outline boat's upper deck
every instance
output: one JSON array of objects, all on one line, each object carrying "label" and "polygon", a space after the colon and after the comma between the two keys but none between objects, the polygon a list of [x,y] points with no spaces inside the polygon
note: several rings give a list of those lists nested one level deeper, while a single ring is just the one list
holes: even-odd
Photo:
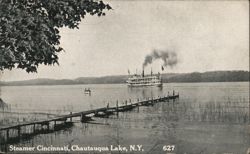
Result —
[{"label": "boat's upper deck", "polygon": [[160,76],[158,75],[151,75],[143,76],[135,75],[133,76],[129,78],[128,77],[128,81],[138,81],[145,80],[143,81],[152,80],[160,80]]}]

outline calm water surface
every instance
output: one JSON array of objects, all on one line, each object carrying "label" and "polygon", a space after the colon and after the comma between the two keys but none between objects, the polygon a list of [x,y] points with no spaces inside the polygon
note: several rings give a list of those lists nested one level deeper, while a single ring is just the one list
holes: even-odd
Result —
[{"label": "calm water surface", "polygon": [[[94,118],[96,124],[88,124],[79,122],[79,119],[74,119],[74,126],[67,129],[49,134],[38,135],[26,141],[22,141],[15,145],[31,145],[33,146],[41,144],[45,146],[51,145],[58,146],[70,145],[89,146],[100,146],[121,145],[142,144],[145,151],[142,153],[166,153],[163,149],[163,145],[175,145],[175,153],[245,153],[250,146],[250,127],[248,122],[249,102],[249,82],[232,82],[228,83],[172,83],[164,84],[163,88],[152,87],[142,88],[129,88],[123,84],[87,85],[38,86],[1,87],[1,97],[6,103],[11,104],[11,112],[25,112],[34,113],[34,112],[55,114],[57,115],[97,108],[106,106],[108,102],[110,106],[114,106],[117,99],[121,105],[125,100],[131,99],[134,102],[137,98],[156,97],[166,95],[174,90],[180,94],[180,98],[174,101],[157,103],[153,106],[143,107],[127,112],[112,116],[108,118]],[[92,92],[91,96],[83,94],[84,88],[90,88]]]}]

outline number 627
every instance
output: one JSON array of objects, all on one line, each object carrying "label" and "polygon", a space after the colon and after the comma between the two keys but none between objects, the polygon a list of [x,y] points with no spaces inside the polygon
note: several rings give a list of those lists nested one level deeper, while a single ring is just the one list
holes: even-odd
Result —
[{"label": "number 627", "polygon": [[175,145],[167,145],[163,146],[163,151],[168,151],[169,152],[174,151],[175,147]]}]

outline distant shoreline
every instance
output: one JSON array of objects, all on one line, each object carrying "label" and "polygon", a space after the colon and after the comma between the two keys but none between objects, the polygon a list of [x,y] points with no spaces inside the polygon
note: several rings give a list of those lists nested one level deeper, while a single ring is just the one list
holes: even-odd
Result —
[{"label": "distant shoreline", "polygon": [[[249,71],[210,71],[212,72],[207,72],[201,73],[197,72],[189,73],[172,73],[162,74],[162,77],[163,83],[194,83],[215,82],[249,82]],[[82,85],[91,84],[126,84],[126,81],[128,77],[128,75],[117,75],[115,76],[91,77],[82,77],[75,79],[35,79],[20,81],[7,81],[9,82],[4,81],[0,82],[0,86],[17,86],[48,85],[77,85],[84,84]]]},{"label": "distant shoreline", "polygon": [[[8,87],[23,86],[60,86],[75,85],[107,85],[111,84],[118,85],[120,84],[121,86],[121,84],[126,85],[126,83],[96,83],[94,84],[91,83],[87,84],[36,84],[16,85],[13,84],[9,85],[0,85],[0,89],[2,87]],[[189,83],[195,83],[193,84],[200,83],[231,83],[235,82],[235,83],[237,82],[242,83],[247,82],[245,83],[249,82],[250,84],[250,81],[220,81],[216,82],[163,82],[163,84],[180,83],[184,83],[182,84]]]}]

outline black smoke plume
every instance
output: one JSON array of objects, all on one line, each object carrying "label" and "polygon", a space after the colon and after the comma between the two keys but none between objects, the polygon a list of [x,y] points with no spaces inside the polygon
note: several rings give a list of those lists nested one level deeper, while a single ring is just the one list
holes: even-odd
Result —
[{"label": "black smoke plume", "polygon": [[150,54],[146,56],[143,64],[143,68],[144,68],[149,64],[150,64],[155,60],[161,59],[163,61],[163,65],[164,67],[168,67],[168,66],[172,68],[172,67],[176,65],[178,61],[177,59],[177,55],[176,53],[172,51],[158,50],[154,49]]}]

